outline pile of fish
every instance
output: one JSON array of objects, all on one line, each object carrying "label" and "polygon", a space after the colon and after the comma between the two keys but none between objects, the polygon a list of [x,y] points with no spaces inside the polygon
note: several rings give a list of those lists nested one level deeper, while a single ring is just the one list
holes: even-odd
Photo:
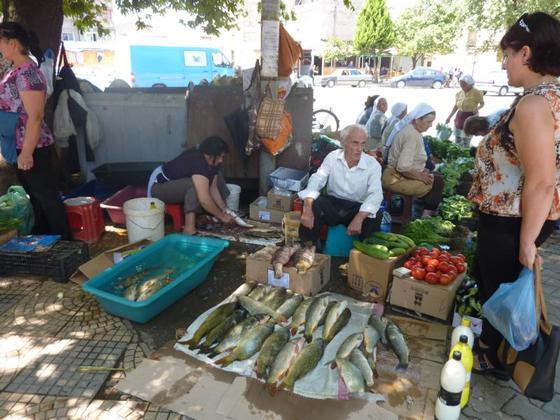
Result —
[{"label": "pile of fish", "polygon": [[149,267],[124,277],[118,279],[114,288],[115,292],[127,299],[133,301],[142,301],[146,300],[162,288],[174,280],[173,274],[175,270],[171,268],[157,266],[155,267]]},{"label": "pile of fish", "polygon": [[302,247],[297,244],[292,246],[285,245],[277,249],[271,257],[271,263],[274,269],[274,274],[276,278],[281,278],[284,266],[288,265],[293,257],[293,265],[295,266],[299,273],[303,273],[313,266],[315,258],[315,247],[314,245]]},{"label": "pile of fish", "polygon": [[[273,394],[280,389],[292,389],[297,381],[316,368],[322,358],[326,347],[345,327],[353,316],[345,301],[336,301],[328,293],[307,299],[288,290],[252,283],[244,283],[230,297],[227,301],[213,310],[186,341],[182,339],[178,342],[213,359],[216,365],[227,366],[233,362],[246,360],[257,355],[254,367],[255,375],[267,384],[267,388]],[[408,348],[397,326],[389,319],[372,317],[364,331],[349,335],[338,348],[335,359],[326,363],[338,368],[338,372],[349,393],[357,393],[372,389],[374,384],[376,347],[379,340],[390,344],[399,357],[399,367],[406,368],[408,361]],[[320,326],[324,326],[320,335],[314,333]]]}]

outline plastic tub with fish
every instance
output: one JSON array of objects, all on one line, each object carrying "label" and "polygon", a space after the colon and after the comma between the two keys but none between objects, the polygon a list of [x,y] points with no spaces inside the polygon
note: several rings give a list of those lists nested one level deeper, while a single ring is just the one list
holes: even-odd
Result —
[{"label": "plastic tub with fish", "polygon": [[173,234],[167,236],[93,277],[82,286],[85,291],[95,295],[102,307],[109,313],[144,324],[204,281],[218,256],[230,243],[221,239]]}]

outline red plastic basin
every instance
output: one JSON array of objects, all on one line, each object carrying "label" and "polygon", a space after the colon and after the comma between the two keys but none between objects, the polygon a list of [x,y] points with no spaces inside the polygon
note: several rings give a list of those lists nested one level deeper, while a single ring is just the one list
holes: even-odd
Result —
[{"label": "red plastic basin", "polygon": [[147,197],[147,187],[141,187],[128,185],[101,203],[101,207],[107,211],[112,222],[119,225],[126,225],[126,220],[123,211],[123,204],[128,200],[136,198]]}]

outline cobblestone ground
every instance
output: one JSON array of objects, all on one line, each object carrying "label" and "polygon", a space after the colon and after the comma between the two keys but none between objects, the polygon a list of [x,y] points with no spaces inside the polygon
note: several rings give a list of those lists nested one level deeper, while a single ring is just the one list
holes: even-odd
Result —
[{"label": "cobblestone ground", "polygon": [[[21,419],[135,419],[139,418],[158,419],[178,419],[184,417],[117,391],[113,386],[125,377],[127,371],[136,367],[152,350],[145,342],[151,342],[144,332],[141,336],[129,322],[105,313],[92,297],[84,293],[74,283],[60,284],[41,278],[0,278],[0,418]],[[501,382],[473,374],[470,404],[463,410],[462,419],[547,419],[560,418],[560,394],[556,393],[554,399],[546,404],[528,399],[519,394],[513,382]],[[555,324],[560,326],[560,233],[555,233],[541,252],[545,259],[543,279],[550,319]],[[79,370],[82,365],[101,367],[98,371]],[[557,368],[556,390],[560,392],[560,372]],[[70,392],[68,383],[76,391]],[[30,382],[29,377],[38,378]]]}]

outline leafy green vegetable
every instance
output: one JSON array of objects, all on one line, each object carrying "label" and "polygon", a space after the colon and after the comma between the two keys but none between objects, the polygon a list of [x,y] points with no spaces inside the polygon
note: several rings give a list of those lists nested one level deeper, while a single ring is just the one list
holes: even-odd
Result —
[{"label": "leafy green vegetable", "polygon": [[417,219],[409,223],[404,229],[403,233],[410,238],[417,244],[426,243],[436,245],[449,242],[451,234],[455,226],[452,222],[444,220],[441,217],[438,216],[432,217]]},{"label": "leafy green vegetable", "polygon": [[473,216],[473,212],[475,205],[470,201],[464,197],[460,195],[455,195],[443,199],[439,206],[439,212],[443,219],[451,221],[456,221],[460,220],[464,218],[469,218]]},{"label": "leafy green vegetable", "polygon": [[474,159],[469,157],[470,158],[461,158],[454,161],[445,160],[443,164],[438,167],[437,171],[443,175],[444,179],[444,189],[443,191],[445,196],[449,196],[455,194],[455,189],[462,175],[466,172],[474,168]]},{"label": "leafy green vegetable", "polygon": [[465,158],[470,157],[470,149],[459,145],[452,142],[448,140],[438,140],[437,138],[430,136],[425,136],[424,138],[428,143],[431,153],[434,157],[440,160],[447,160],[452,161],[459,158],[463,157]]}]

